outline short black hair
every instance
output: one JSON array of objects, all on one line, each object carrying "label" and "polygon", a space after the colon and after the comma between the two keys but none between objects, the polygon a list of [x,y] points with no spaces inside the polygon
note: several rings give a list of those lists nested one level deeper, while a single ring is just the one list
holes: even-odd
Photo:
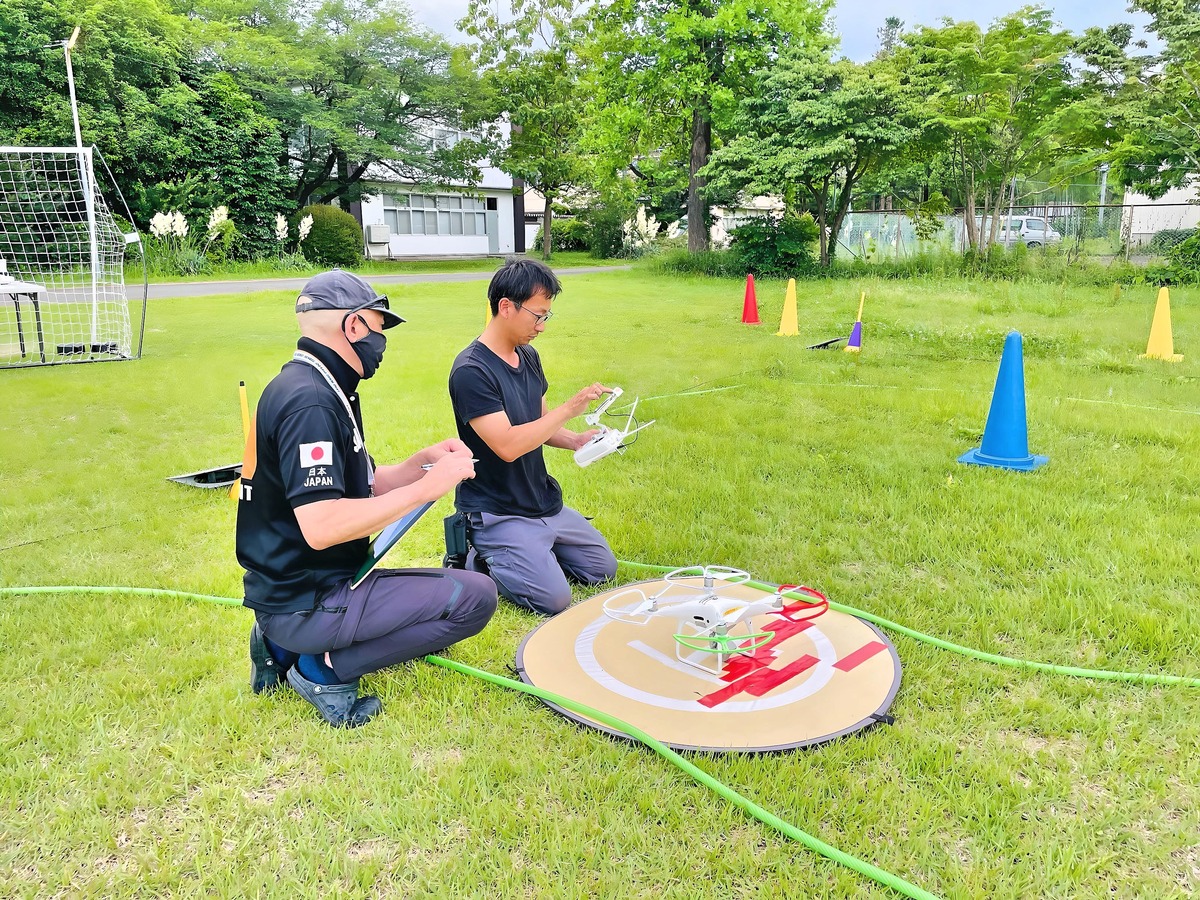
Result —
[{"label": "short black hair", "polygon": [[498,315],[500,300],[506,297],[514,303],[521,304],[530,299],[538,289],[542,290],[552,299],[561,292],[561,284],[551,269],[541,261],[526,257],[509,257],[493,276],[488,288],[488,296],[490,308],[493,315]]}]

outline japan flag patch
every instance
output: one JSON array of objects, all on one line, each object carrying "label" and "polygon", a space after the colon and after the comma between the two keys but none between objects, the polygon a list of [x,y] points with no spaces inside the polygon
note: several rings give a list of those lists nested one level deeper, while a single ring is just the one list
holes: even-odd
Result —
[{"label": "japan flag patch", "polygon": [[300,468],[311,468],[319,466],[328,466],[332,464],[333,454],[332,442],[328,441],[311,443],[301,443],[299,446]]}]

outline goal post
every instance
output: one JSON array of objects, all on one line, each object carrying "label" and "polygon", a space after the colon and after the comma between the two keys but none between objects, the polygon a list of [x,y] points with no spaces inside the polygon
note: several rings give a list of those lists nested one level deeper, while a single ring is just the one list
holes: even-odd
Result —
[{"label": "goal post", "polygon": [[147,297],[145,277],[141,286],[140,329],[135,347],[124,274],[127,251],[145,267],[141,240],[131,224],[123,227],[102,195],[96,160],[114,196],[124,204],[99,151],[90,147],[0,147],[0,367],[9,367],[140,358]]}]

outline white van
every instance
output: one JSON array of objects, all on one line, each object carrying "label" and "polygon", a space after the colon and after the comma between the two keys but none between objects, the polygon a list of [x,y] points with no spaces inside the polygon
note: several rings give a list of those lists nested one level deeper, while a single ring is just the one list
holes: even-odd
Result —
[{"label": "white van", "polygon": [[[1012,216],[1001,219],[996,238],[996,243],[1010,248],[1019,240],[1028,247],[1034,249],[1047,245],[1061,243],[1062,235],[1048,224],[1045,218],[1034,216]],[[990,217],[985,224],[981,226],[985,229],[990,226]]]}]

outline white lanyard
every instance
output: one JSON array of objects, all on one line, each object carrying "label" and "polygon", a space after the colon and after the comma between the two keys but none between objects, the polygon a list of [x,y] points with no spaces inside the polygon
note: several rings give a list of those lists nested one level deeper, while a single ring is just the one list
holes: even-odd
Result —
[{"label": "white lanyard", "polygon": [[293,360],[307,364],[316,369],[335,392],[345,409],[354,434],[355,444],[355,450],[362,449],[367,462],[368,484],[372,490],[375,482],[373,467],[350,403],[340,386],[324,364],[314,356],[306,351],[297,350],[294,355]]}]

